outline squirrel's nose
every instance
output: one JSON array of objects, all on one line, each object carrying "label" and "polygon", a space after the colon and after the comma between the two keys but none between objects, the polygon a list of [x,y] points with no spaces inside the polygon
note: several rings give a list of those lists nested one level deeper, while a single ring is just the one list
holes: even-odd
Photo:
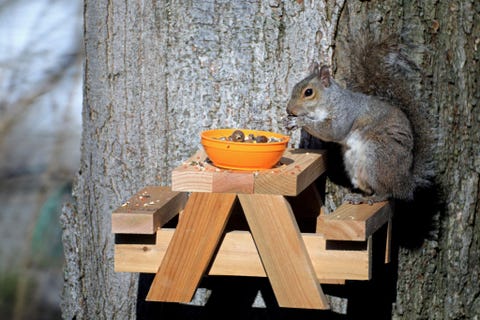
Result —
[{"label": "squirrel's nose", "polygon": [[286,111],[288,115],[292,115],[292,113],[291,108],[292,110],[290,102],[286,104],[288,105],[287,106]]},{"label": "squirrel's nose", "polygon": [[286,111],[289,116],[296,116],[295,111],[294,113],[295,106],[290,104],[289,102],[287,105]]}]

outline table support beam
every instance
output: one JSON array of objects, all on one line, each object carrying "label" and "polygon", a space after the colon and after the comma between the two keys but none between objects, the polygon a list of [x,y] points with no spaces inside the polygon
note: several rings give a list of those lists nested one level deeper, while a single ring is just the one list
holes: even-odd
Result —
[{"label": "table support beam", "polygon": [[236,194],[214,193],[191,193],[172,239],[153,281],[146,299],[148,301],[185,302],[190,302],[201,279],[209,264],[222,236],[236,198]]},{"label": "table support beam", "polygon": [[329,304],[321,288],[293,213],[289,204],[283,196],[277,195],[251,194],[239,194],[238,196],[267,275],[271,284],[280,307],[315,309],[329,309]]}]

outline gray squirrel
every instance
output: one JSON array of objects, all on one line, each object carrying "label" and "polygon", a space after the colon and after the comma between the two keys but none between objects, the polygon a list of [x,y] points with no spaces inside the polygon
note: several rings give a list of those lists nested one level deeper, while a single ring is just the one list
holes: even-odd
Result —
[{"label": "gray squirrel", "polygon": [[311,135],[325,142],[334,142],[341,145],[345,170],[353,187],[361,192],[347,194],[344,200],[352,204],[380,202],[390,199],[413,200],[415,189],[428,186],[433,174],[431,155],[432,141],[430,118],[424,107],[409,90],[409,79],[420,70],[405,53],[407,47],[400,45],[400,36],[391,35],[377,41],[369,36],[355,44],[350,45],[352,59],[350,76],[347,80],[347,89],[343,87],[333,79],[329,67],[313,63],[310,67],[310,75],[294,86],[287,107],[286,128],[290,130],[297,128],[302,128]]}]

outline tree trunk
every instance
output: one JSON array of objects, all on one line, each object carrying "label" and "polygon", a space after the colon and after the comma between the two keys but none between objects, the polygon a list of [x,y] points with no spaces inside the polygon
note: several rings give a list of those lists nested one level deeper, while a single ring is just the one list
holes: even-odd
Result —
[{"label": "tree trunk", "polygon": [[[349,1],[340,20],[337,43],[341,43],[348,33],[361,26],[374,30],[379,34],[395,31],[407,31],[409,37],[417,43],[425,46],[424,55],[420,58],[425,77],[418,87],[419,98],[427,102],[436,117],[438,140],[436,151],[436,194],[421,194],[414,207],[397,208],[395,240],[399,247],[398,262],[398,279],[392,317],[398,319],[471,319],[480,314],[480,222],[478,218],[480,211],[479,194],[480,155],[478,145],[480,134],[480,118],[477,111],[480,94],[478,83],[480,74],[478,45],[480,41],[480,3],[473,1],[373,1],[365,2]],[[339,47],[336,63],[339,67],[346,64],[348,57],[342,56]]]},{"label": "tree trunk", "polygon": [[[199,148],[199,132],[212,127],[246,127],[283,132],[281,119],[285,114],[285,106],[292,86],[303,77],[312,59],[336,65],[340,76],[349,58],[342,51],[342,40],[362,25],[378,31],[411,29],[412,37],[430,49],[421,59],[427,76],[420,85],[420,94],[437,116],[439,131],[437,180],[440,199],[435,203],[427,203],[418,217],[396,212],[399,217],[395,235],[399,242],[397,291],[393,300],[384,302],[396,318],[470,318],[480,313],[479,264],[479,188],[480,160],[476,144],[480,140],[479,117],[474,114],[479,95],[477,88],[479,76],[479,4],[469,1],[458,2],[416,1],[295,1],[197,1],[171,2],[99,1],[85,0],[85,83],[82,154],[81,165],[74,188],[75,204],[65,207],[63,216],[66,263],[63,312],[66,319],[136,319],[138,275],[113,273],[113,237],[110,224],[111,211],[145,185],[169,185],[171,170]],[[413,234],[406,228],[418,222],[422,225]]]}]

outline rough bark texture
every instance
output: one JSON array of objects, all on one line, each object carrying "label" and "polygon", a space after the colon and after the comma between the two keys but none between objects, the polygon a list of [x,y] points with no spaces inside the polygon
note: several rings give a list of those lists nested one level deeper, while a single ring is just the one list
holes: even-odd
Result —
[{"label": "rough bark texture", "polygon": [[[65,207],[63,216],[66,265],[63,313],[66,319],[135,319],[138,275],[113,273],[113,237],[110,231],[110,212],[146,184],[169,184],[171,170],[199,148],[199,131],[214,127],[242,127],[283,131],[281,120],[291,87],[303,77],[311,61],[334,62],[340,75],[349,58],[342,51],[341,40],[362,25],[378,31],[411,29],[414,38],[431,50],[419,57],[428,77],[419,85],[420,93],[438,117],[439,136],[437,177],[439,202],[425,205],[424,217],[408,216],[408,224],[401,220],[396,230],[399,238],[398,271],[396,289],[393,299],[381,300],[389,311],[394,301],[393,317],[407,319],[472,318],[480,313],[479,264],[480,257],[479,188],[480,161],[477,146],[480,136],[478,102],[480,5],[473,1],[425,2],[407,1],[338,1],[185,1],[181,2],[96,1],[86,0],[84,13],[86,62],[83,137],[81,166],[74,189],[75,204]],[[406,228],[418,222],[422,225],[413,234]]]},{"label": "rough bark texture", "polygon": [[[479,63],[480,3],[473,1],[371,1],[365,2],[349,1],[340,20],[337,41],[345,39],[346,35],[363,26],[380,34],[391,31],[408,32],[411,39],[425,48],[418,59],[426,77],[418,85],[419,98],[425,100],[435,115],[438,132],[436,181],[438,194],[423,194],[424,201],[418,201],[419,208],[408,207],[413,213],[397,210],[397,225],[395,239],[399,246],[398,262],[398,280],[396,286],[396,297],[392,317],[401,319],[477,319],[480,313],[480,288],[479,284],[480,264],[480,240],[479,167],[480,156],[478,145],[480,134],[480,120],[478,112],[480,68]],[[341,67],[349,62],[340,49],[336,51],[336,64],[341,74]]]}]

